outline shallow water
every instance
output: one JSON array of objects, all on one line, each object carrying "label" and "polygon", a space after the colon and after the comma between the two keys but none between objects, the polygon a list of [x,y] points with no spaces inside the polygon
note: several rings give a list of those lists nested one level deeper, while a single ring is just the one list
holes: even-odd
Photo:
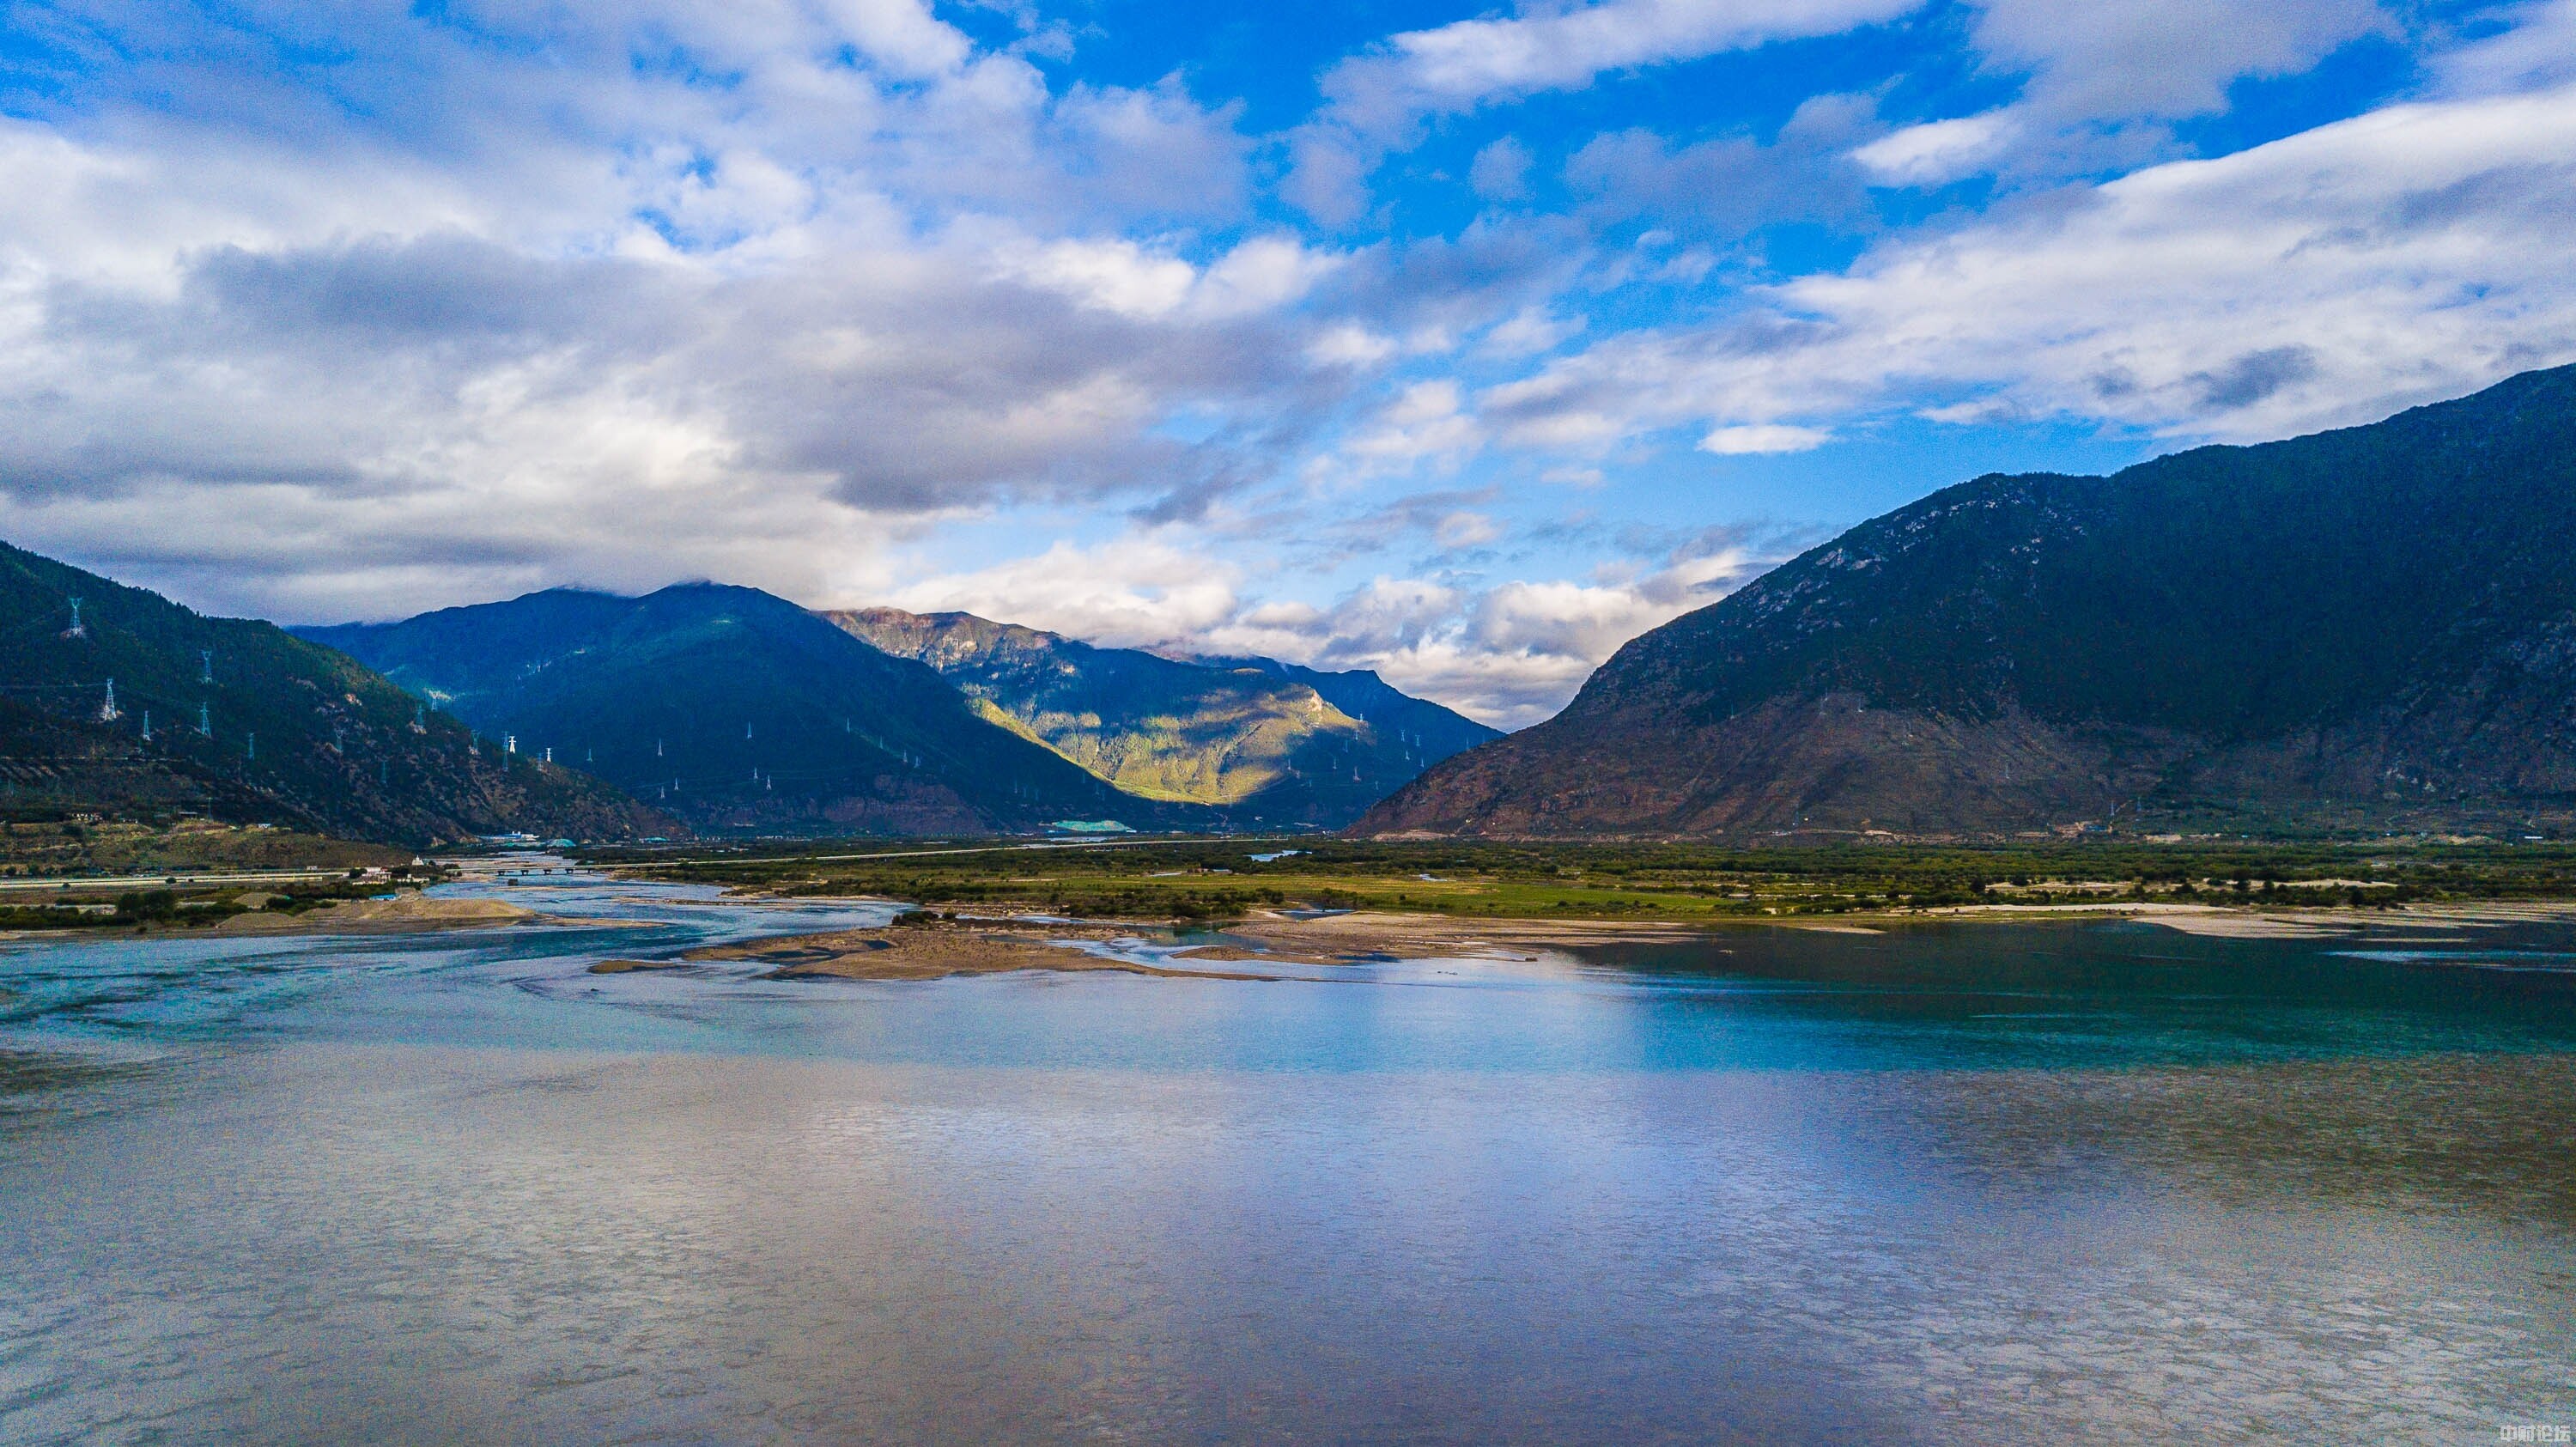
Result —
[{"label": "shallow water", "polygon": [[2204,940],[2128,923],[1951,926],[1864,937],[1747,929],[1698,944],[1513,962],[1390,962],[1277,983],[1040,973],[926,983],[762,982],[747,965],[594,977],[594,960],[875,918],[870,908],[725,905],[702,891],[557,881],[507,895],[597,925],[377,939],[12,941],[0,950],[0,1442],[2089,1441],[2495,1441],[2502,1425],[2576,1420],[2576,975],[2576,930],[2543,926],[2325,941]]}]

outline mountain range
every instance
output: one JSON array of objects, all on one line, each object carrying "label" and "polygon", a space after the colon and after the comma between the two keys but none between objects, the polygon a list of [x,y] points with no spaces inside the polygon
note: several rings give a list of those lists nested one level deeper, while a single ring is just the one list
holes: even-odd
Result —
[{"label": "mountain range", "polygon": [[1161,829],[1352,827],[1370,835],[1731,838],[2558,828],[2576,824],[2576,568],[2576,368],[2561,367],[2368,425],[2260,446],[2195,448],[2102,477],[1991,474],[1871,520],[1618,650],[1556,719],[1508,737],[1361,673],[1110,648],[960,613],[814,612],[755,589],[688,583],[640,597],[561,589],[394,622],[297,629],[200,615],[151,593],[0,544],[0,816],[193,813],[411,845],[510,831],[611,840],[684,834],[987,833],[1090,820]]},{"label": "mountain range", "polygon": [[922,662],[953,684],[987,721],[1043,745],[1124,792],[1165,803],[1203,806],[1233,825],[1339,827],[1440,759],[1500,736],[1497,731],[1386,685],[1372,671],[1326,672],[1260,659],[1177,659],[1139,650],[1100,647],[1051,633],[959,613],[920,615],[887,608],[824,612],[821,617],[888,653]]},{"label": "mountain range", "polygon": [[87,812],[149,816],[195,814],[417,846],[511,831],[626,839],[671,831],[670,820],[580,773],[478,745],[469,729],[346,656],[263,622],[206,617],[147,592],[0,543],[0,815],[23,818]]},{"label": "mountain range", "polygon": [[[1321,674],[1269,662],[1208,664],[1108,648],[960,614],[926,617],[882,609],[817,614],[757,589],[686,583],[637,598],[563,588],[394,622],[302,628],[301,637],[343,651],[493,738],[601,778],[700,831],[769,834],[1014,832],[1067,821],[1114,821],[1132,828],[1339,827],[1434,760],[1495,733],[1435,705],[1408,698],[1367,674]],[[1325,697],[1325,689],[1352,702],[1348,713]]]},{"label": "mountain range", "polygon": [[2556,368],[2372,424],[2265,445],[2193,448],[2103,477],[1987,475],[1863,524],[1618,651],[1555,719],[1447,761],[1397,792],[1356,826],[1367,834],[1714,837],[1808,833],[1995,834],[2108,827],[2189,830],[2537,828],[2576,814],[2576,522],[2576,368]]},{"label": "mountain range", "polygon": [[983,833],[1114,814],[1132,826],[1196,822],[1154,802],[1129,798],[1042,745],[986,721],[939,675],[916,661],[891,656],[790,602],[751,588],[686,583],[636,598],[566,589],[424,614],[398,623],[306,628],[303,637],[342,650],[485,732],[591,773],[703,830],[781,834],[866,833]]}]

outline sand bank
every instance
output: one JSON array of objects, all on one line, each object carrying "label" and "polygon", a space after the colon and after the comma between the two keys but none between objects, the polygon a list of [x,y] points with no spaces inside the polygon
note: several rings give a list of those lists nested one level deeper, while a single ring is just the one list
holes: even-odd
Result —
[{"label": "sand bank", "polygon": [[676,967],[693,962],[748,962],[772,965],[765,978],[788,979],[829,977],[878,980],[918,980],[1031,970],[1102,971],[1199,979],[1268,980],[1277,976],[1199,969],[1172,969],[1088,953],[1080,945],[1134,939],[1162,931],[1129,926],[1002,920],[963,920],[780,937],[692,950],[666,961],[607,960],[591,967],[591,972],[605,974]]},{"label": "sand bank", "polygon": [[2449,931],[2523,923],[2576,920],[2576,901],[2500,903],[2413,904],[2379,908],[2251,908],[2240,906],[2151,902],[1961,906],[1927,909],[1896,917],[1917,919],[2022,920],[2069,917],[2126,917],[2196,935],[2221,938],[2283,939],[2389,930]]},{"label": "sand bank", "polygon": [[1266,912],[1227,929],[1228,937],[1249,943],[1249,949],[1212,944],[1189,952],[1193,957],[1219,959],[1275,958],[1302,963],[1346,963],[1385,958],[1482,958],[1527,961],[1550,949],[1610,944],[1675,942],[1706,937],[1707,929],[1696,925],[1503,918],[1463,918],[1439,915],[1361,911],[1301,918]]},{"label": "sand bank", "polygon": [[345,900],[300,913],[253,912],[231,916],[212,928],[214,933],[225,935],[279,935],[405,933],[447,929],[501,926],[533,921],[562,922],[514,904],[490,899],[435,898],[408,892],[391,899]]}]

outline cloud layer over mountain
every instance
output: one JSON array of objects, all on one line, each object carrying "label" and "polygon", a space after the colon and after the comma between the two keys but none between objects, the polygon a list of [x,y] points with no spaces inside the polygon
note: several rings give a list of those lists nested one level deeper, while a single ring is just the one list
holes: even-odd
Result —
[{"label": "cloud layer over mountain", "polygon": [[1543,718],[1621,640],[1722,593],[1821,531],[1988,466],[2098,468],[2199,439],[2261,439],[2372,416],[2576,355],[2576,287],[2561,259],[2576,204],[2576,4],[2367,4],[1619,0],[1478,10],[1375,35],[1333,19],[1141,4],[928,7],[914,0],[634,2],[553,7],[55,4],[14,9],[0,83],[0,532],[213,608],[308,620],[393,614],[568,582],[635,589],[707,575],[826,603],[958,607],[1115,642],[1364,666],[1503,725]]}]

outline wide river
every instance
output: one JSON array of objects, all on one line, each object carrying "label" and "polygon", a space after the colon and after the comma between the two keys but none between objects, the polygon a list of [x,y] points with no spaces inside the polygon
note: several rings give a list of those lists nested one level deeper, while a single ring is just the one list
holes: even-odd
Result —
[{"label": "wide river", "polygon": [[1275,982],[1031,973],[922,983],[766,982],[735,966],[603,977],[598,958],[877,918],[868,907],[729,904],[704,891],[557,878],[508,897],[597,924],[374,938],[0,940],[0,1443],[43,1443],[2492,1442],[2576,1422],[2576,1070],[2576,930],[2543,924],[2453,933],[2403,924],[2339,940],[2220,940],[2118,922],[1927,927],[1876,935],[1745,928],[1698,944],[1508,962],[1386,962]]}]

